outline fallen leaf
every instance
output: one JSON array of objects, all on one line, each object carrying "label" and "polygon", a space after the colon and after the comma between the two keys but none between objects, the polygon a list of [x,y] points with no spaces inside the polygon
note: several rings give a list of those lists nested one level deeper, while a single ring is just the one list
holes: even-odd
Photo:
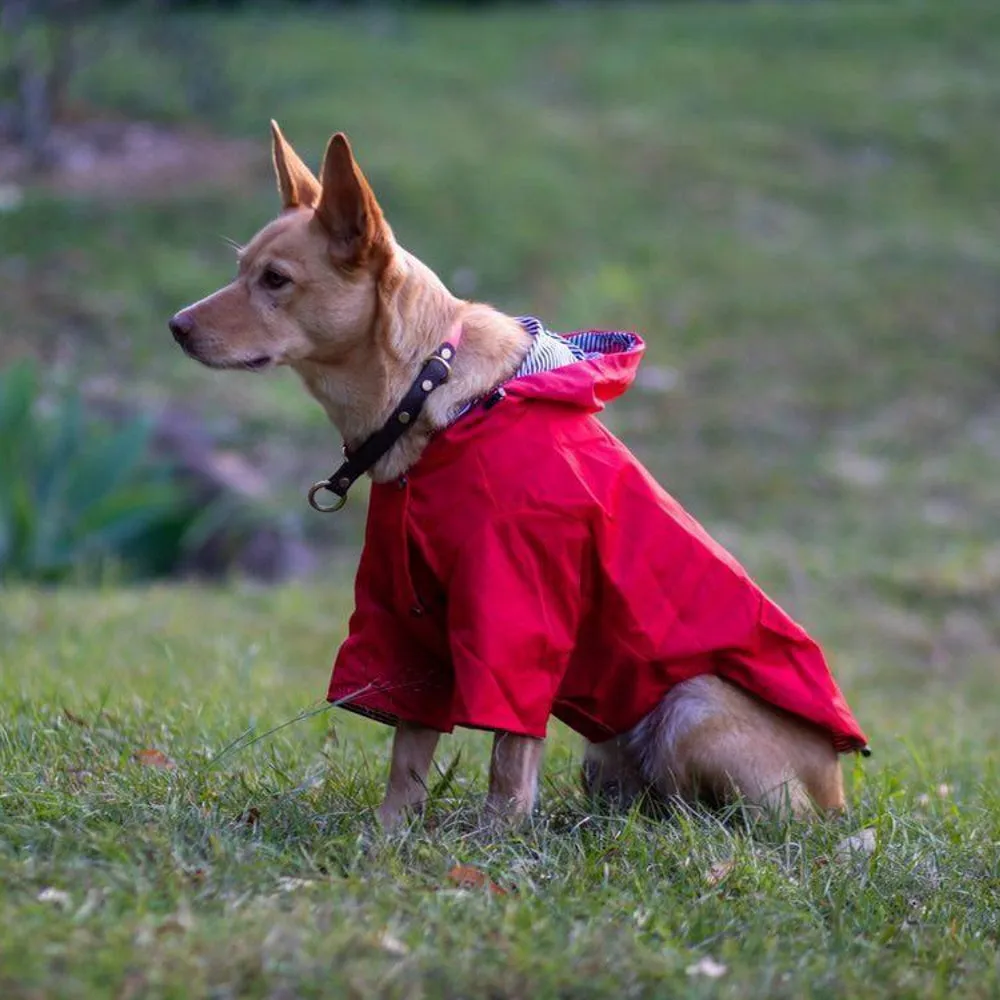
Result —
[{"label": "fallen leaf", "polygon": [[168,917],[156,927],[156,936],[163,936],[169,934],[182,934],[186,932],[188,928],[179,921],[172,917]]},{"label": "fallen leaf", "polygon": [[202,867],[190,867],[182,866],[180,869],[180,874],[189,881],[194,884],[201,884],[205,882],[207,878],[207,871]]},{"label": "fallen leaf", "polygon": [[735,866],[735,861],[732,859],[727,859],[713,865],[706,874],[705,878],[708,885],[713,887],[725,880],[732,871]]},{"label": "fallen leaf", "polygon": [[37,897],[38,901],[50,903],[64,907],[70,906],[71,902],[71,898],[69,893],[52,887],[47,887],[39,892]]},{"label": "fallen leaf", "polygon": [[147,748],[139,751],[135,754],[135,760],[144,766],[168,770],[175,770],[177,766],[175,762],[160,750]]},{"label": "fallen leaf", "polygon": [[482,871],[472,865],[456,864],[447,874],[448,880],[459,887],[467,889],[480,889],[485,887],[493,894],[503,896],[508,895],[507,891],[496,884]]},{"label": "fallen leaf", "polygon": [[876,830],[872,827],[862,829],[858,833],[844,839],[836,846],[836,859],[843,860],[853,855],[874,853],[876,846]]},{"label": "fallen leaf", "polygon": [[727,973],[728,969],[726,965],[717,962],[709,956],[703,956],[698,962],[687,967],[685,971],[688,976],[703,976],[714,979],[719,978]]},{"label": "fallen leaf", "polygon": [[63,711],[66,719],[75,725],[87,728],[89,725],[83,718],[75,714],[68,709],[64,708]]},{"label": "fallen leaf", "polygon": [[256,827],[260,821],[260,813],[258,807],[251,807],[239,816],[239,821],[245,825],[251,827]]},{"label": "fallen leaf", "polygon": [[168,934],[184,934],[192,928],[194,923],[193,916],[188,905],[182,900],[176,912],[165,919],[156,927],[156,935],[161,936]]}]

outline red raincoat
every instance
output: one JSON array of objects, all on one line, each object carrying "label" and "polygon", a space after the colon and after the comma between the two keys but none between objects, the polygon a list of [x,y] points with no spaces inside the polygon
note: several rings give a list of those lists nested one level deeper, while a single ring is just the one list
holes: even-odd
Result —
[{"label": "red raincoat", "polygon": [[594,415],[631,385],[644,348],[638,337],[626,337],[617,351],[507,382],[502,398],[478,405],[434,438],[405,479],[373,487],[349,633],[336,658],[328,698],[390,724],[399,718],[446,732],[461,726],[544,737],[552,714],[591,741],[601,742],[631,729],[679,682],[709,672],[827,730],[838,751],[860,750],[866,742],[814,641],[755,585],[743,568],[669,495]]}]

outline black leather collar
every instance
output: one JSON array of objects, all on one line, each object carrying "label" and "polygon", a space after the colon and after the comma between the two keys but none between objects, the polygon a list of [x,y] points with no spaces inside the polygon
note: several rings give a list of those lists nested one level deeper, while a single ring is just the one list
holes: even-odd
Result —
[{"label": "black leather collar", "polygon": [[[341,509],[347,501],[347,492],[357,479],[372,468],[415,423],[429,395],[448,380],[460,333],[460,327],[456,335],[441,344],[433,355],[426,361],[409,389],[383,426],[369,437],[354,452],[344,448],[345,462],[327,479],[315,483],[308,492],[308,502],[318,512],[332,512]],[[327,505],[320,504],[315,497],[322,491],[327,491],[338,499]]]}]

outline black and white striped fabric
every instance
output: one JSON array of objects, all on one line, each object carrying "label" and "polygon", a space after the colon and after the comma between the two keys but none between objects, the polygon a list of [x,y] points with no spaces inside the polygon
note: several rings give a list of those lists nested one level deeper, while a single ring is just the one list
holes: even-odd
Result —
[{"label": "black and white striped fabric", "polygon": [[634,334],[622,331],[585,331],[566,336],[548,331],[536,317],[518,317],[518,321],[533,338],[532,346],[513,378],[515,379],[559,368],[579,361],[595,359],[601,356],[630,350],[637,346],[639,340]]},{"label": "black and white striped fabric", "polygon": [[[582,361],[595,359],[604,355],[627,352],[639,346],[640,340],[635,334],[622,331],[583,331],[567,335],[557,334],[547,330],[536,317],[524,316],[516,319],[533,338],[532,346],[519,367],[509,381],[553,370]],[[450,418],[450,422],[457,420],[482,400],[472,400],[459,406]],[[493,395],[503,398],[503,386],[496,388]]]},{"label": "black and white striped fabric", "polygon": [[[579,346],[558,335],[547,331],[536,317],[518,317],[518,321],[532,337],[532,346],[512,378],[516,379],[555,369],[579,361],[588,359],[588,353]],[[598,352],[589,352],[589,357],[596,357]]]}]

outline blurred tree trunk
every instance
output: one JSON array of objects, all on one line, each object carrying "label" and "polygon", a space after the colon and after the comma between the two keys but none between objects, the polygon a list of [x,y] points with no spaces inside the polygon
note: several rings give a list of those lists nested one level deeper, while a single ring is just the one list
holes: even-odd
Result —
[{"label": "blurred tree trunk", "polygon": [[76,65],[76,44],[82,19],[91,5],[84,0],[4,0],[0,12],[0,27],[12,40],[13,59],[6,73],[6,90],[11,94],[8,120],[15,139],[23,145],[34,167],[50,166],[54,155],[51,130],[64,103],[67,89]]}]

